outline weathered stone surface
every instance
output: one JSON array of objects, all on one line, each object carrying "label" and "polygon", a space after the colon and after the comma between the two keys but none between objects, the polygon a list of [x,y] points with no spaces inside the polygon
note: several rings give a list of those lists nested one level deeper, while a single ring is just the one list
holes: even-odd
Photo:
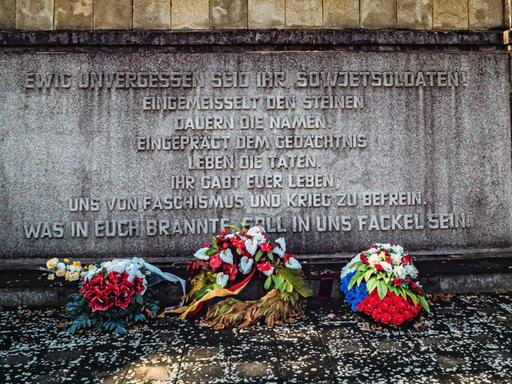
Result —
[{"label": "weathered stone surface", "polygon": [[361,0],[360,4],[361,20],[361,28],[396,28],[397,22],[397,0]]},{"label": "weathered stone surface", "polygon": [[489,29],[504,27],[504,7],[503,0],[469,0],[469,29]]},{"label": "weathered stone surface", "polygon": [[248,7],[247,0],[210,0],[211,9],[210,13],[211,21],[211,27],[214,29],[247,29],[248,13]]},{"label": "weathered stone surface", "polygon": [[360,19],[359,6],[359,0],[324,0],[323,5],[323,26],[330,28],[358,28]]},{"label": "weathered stone surface", "polygon": [[15,28],[16,6],[16,0],[0,0],[0,30],[11,30]]},{"label": "weathered stone surface", "polygon": [[286,23],[287,27],[296,28],[314,28],[322,26],[322,0],[286,0]]},{"label": "weathered stone surface", "polygon": [[55,0],[55,29],[93,29],[93,0]]},{"label": "weathered stone surface", "polygon": [[433,0],[433,25],[435,29],[461,30],[468,29],[469,24],[468,15],[468,0],[452,0],[448,1],[444,0]]},{"label": "weathered stone surface", "polygon": [[194,30],[210,29],[210,17],[209,0],[198,0],[194,1],[186,0],[173,0],[171,9],[172,13],[171,21],[172,25],[172,29]]},{"label": "weathered stone surface", "polygon": [[54,0],[17,0],[16,11],[16,29],[25,30],[49,30],[53,29],[54,7]]},{"label": "weathered stone surface", "polygon": [[171,5],[170,0],[133,0],[133,29],[170,29],[171,21]]},{"label": "weathered stone surface", "polygon": [[285,27],[285,8],[286,0],[248,0],[249,13],[248,26],[251,29],[277,29]]},{"label": "weathered stone surface", "polygon": [[108,0],[94,0],[94,28],[97,29],[112,30],[121,29],[131,29],[132,25],[133,7],[132,0],[116,0],[115,2]]},{"label": "weathered stone surface", "polygon": [[398,28],[417,29],[432,29],[432,0],[398,0],[397,17],[397,24]]},{"label": "weathered stone surface", "polygon": [[[68,53],[1,53],[0,58],[0,135],[3,144],[0,154],[0,248],[3,258],[60,256],[67,255],[103,257],[123,256],[172,257],[188,256],[226,222],[236,223],[245,218],[260,222],[274,235],[286,237],[289,249],[300,255],[334,254],[357,251],[376,241],[402,242],[410,251],[463,252],[467,248],[504,248],[511,245],[511,168],[508,57],[506,53],[336,52],[279,52],[223,53],[221,61],[218,53],[165,53],[149,48],[142,52],[121,51]],[[87,88],[91,72],[95,79],[104,74],[103,84]],[[77,228],[87,228],[87,235],[77,236]]]}]

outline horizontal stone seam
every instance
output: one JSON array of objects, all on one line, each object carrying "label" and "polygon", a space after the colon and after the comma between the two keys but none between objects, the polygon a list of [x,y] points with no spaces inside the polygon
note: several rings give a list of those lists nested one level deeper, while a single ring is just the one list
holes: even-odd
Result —
[{"label": "horizontal stone seam", "polygon": [[348,30],[319,30],[315,31],[291,30],[273,31],[212,31],[205,32],[133,31],[55,31],[33,32],[8,31],[0,32],[0,46],[143,46],[213,46],[246,45],[250,46],[267,45],[277,46],[282,45],[295,45],[299,46],[318,45],[336,46],[379,45],[458,46],[504,46],[508,44],[507,34],[499,31],[459,31],[455,32],[439,31],[382,30],[376,31]]}]

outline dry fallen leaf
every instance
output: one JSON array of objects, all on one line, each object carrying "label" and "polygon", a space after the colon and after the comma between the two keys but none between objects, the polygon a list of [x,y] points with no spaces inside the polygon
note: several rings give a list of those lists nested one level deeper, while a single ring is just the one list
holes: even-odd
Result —
[{"label": "dry fallen leaf", "polygon": [[431,300],[433,302],[450,302],[455,298],[455,294],[453,293],[447,293],[443,294],[432,295]]}]

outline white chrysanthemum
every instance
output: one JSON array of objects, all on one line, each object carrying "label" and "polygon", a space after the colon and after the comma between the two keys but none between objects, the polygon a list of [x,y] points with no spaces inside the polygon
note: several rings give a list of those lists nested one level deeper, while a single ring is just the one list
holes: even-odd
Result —
[{"label": "white chrysanthemum", "polygon": [[371,266],[372,265],[379,263],[381,260],[380,255],[375,253],[368,258],[368,261]]},{"label": "white chrysanthemum", "polygon": [[400,265],[402,262],[402,256],[401,252],[400,254],[395,253],[391,253],[390,258],[391,256],[392,262],[395,265]]},{"label": "white chrysanthemum", "polygon": [[405,269],[405,273],[410,276],[414,279],[417,277],[418,272],[417,270],[413,265],[409,264],[404,267]]},{"label": "white chrysanthemum", "polygon": [[405,278],[405,270],[403,266],[399,265],[398,265],[394,267],[393,270],[394,275],[401,279]]},{"label": "white chrysanthemum", "polygon": [[381,265],[384,270],[384,271],[389,272],[391,272],[393,269],[392,265],[390,263],[383,261],[382,260],[379,264]]},{"label": "white chrysanthemum", "polygon": [[402,255],[402,254],[404,251],[403,247],[402,247],[399,245],[394,245],[393,247],[392,245],[392,250],[396,253],[400,255]]}]

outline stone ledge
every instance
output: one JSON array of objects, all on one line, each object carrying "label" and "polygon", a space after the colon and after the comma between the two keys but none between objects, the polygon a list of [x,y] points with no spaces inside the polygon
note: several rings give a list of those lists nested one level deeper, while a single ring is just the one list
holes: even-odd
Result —
[{"label": "stone ledge", "polygon": [[[430,256],[424,256],[416,257],[415,263],[420,271],[420,279],[427,291],[432,294],[451,292],[459,293],[478,292],[512,291],[512,253],[507,253],[486,255],[475,253],[470,255]],[[76,283],[65,282],[61,280],[49,281],[45,279],[44,274],[35,267],[15,268],[0,264],[0,306],[10,307],[20,305],[34,307],[63,305],[70,293],[76,290]],[[323,303],[339,298],[339,272],[349,259],[349,256],[326,259],[312,259],[302,260],[304,270],[307,278],[314,292],[313,301]],[[177,285],[166,284],[158,290],[159,297],[166,305],[178,303],[181,292]],[[178,263],[157,263],[162,270],[173,272],[185,278],[188,274],[186,267],[186,259]],[[261,296],[261,291],[255,283],[253,287],[247,292],[246,299],[253,299]]]},{"label": "stone ledge", "polygon": [[496,46],[500,47],[505,45],[503,31],[427,31],[393,30],[322,30],[316,31],[288,30],[268,31],[223,31],[195,32],[143,31],[54,31],[36,32],[6,31],[0,32],[0,46],[8,47],[33,46],[228,46],[232,45],[251,46],[287,46],[360,46],[364,45],[419,46]]}]

